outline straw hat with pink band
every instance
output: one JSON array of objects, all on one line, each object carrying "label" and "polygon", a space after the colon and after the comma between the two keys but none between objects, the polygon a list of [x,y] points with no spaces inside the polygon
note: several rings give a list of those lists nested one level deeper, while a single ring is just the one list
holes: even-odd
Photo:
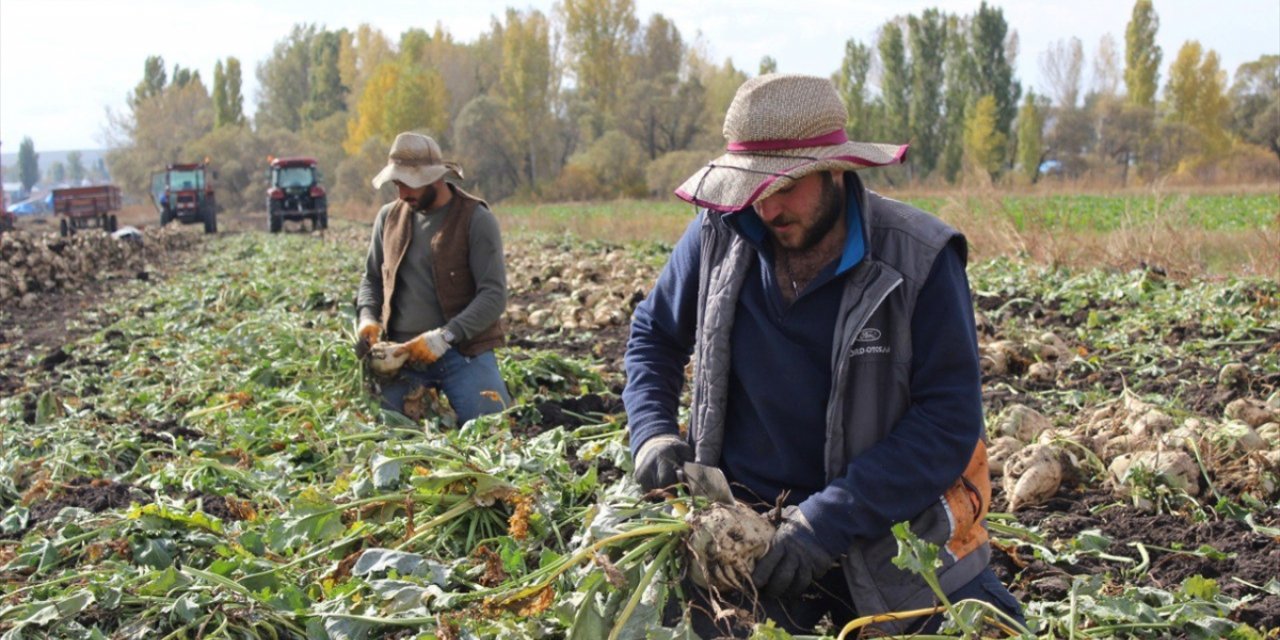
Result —
[{"label": "straw hat with pink band", "polygon": [[834,170],[846,171],[902,163],[908,146],[849,141],[845,132],[847,111],[831,81],[821,77],[790,74],[767,74],[748,80],[738,90],[727,112],[723,132],[727,141],[726,152],[689,177],[674,193],[682,199],[717,212],[734,212],[767,197],[795,180],[811,173]]}]

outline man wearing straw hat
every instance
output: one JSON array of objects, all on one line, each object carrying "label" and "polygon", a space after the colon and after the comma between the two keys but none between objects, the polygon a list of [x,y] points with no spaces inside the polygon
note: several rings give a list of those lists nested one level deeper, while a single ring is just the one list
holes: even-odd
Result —
[{"label": "man wearing straw hat", "polygon": [[398,191],[398,199],[382,207],[375,220],[364,274],[358,292],[357,352],[378,375],[383,407],[405,413],[405,397],[426,387],[444,391],[461,424],[477,416],[501,410],[511,402],[492,350],[506,341],[500,319],[506,304],[506,280],[502,244],[497,221],[486,203],[447,181],[447,177],[463,179],[460,166],[445,160],[435,139],[418,133],[400,133],[392,145],[387,166],[371,181],[376,189],[391,181]]},{"label": "man wearing straw hat", "polygon": [[[690,460],[722,469],[737,498],[764,509],[781,505],[781,521],[751,577],[758,591],[728,602],[795,633],[808,633],[826,615],[839,626],[856,617],[931,608],[939,599],[921,577],[892,565],[898,548],[890,527],[908,520],[916,535],[939,546],[938,581],[950,600],[977,598],[1004,612],[1003,623],[1021,622],[1020,606],[989,567],[990,547],[984,521],[990,498],[974,315],[965,271],[966,243],[962,234],[925,212],[866,190],[857,170],[902,162],[907,147],[847,141],[846,110],[830,80],[770,73],[741,85],[723,123],[728,150],[680,185],[675,194],[702,209],[679,241],[652,292],[635,311],[625,361],[628,382],[624,392],[636,479],[646,491],[677,484],[680,465]],[[689,608],[694,629],[703,636],[745,632],[710,615],[705,592]],[[696,363],[687,431],[682,432],[676,416],[686,365],[692,355]],[[937,627],[940,618],[904,618],[878,625],[886,633]]]}]

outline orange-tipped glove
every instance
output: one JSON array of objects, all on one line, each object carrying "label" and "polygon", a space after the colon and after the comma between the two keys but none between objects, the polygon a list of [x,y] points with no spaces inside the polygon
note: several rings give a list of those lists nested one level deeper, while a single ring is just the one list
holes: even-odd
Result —
[{"label": "orange-tipped glove", "polygon": [[396,356],[407,355],[408,359],[413,362],[428,365],[433,363],[445,354],[451,347],[447,330],[442,327],[426,332],[403,344],[395,352]]},{"label": "orange-tipped glove", "polygon": [[371,369],[376,373],[383,376],[391,376],[397,373],[408,359],[408,353],[399,353],[402,348],[399,344],[388,342],[380,342],[371,346],[368,353],[368,362]]},{"label": "orange-tipped glove", "polygon": [[365,358],[370,352],[373,345],[380,341],[383,330],[382,325],[376,321],[366,318],[362,318],[357,325],[357,331],[358,337],[355,349],[357,357],[361,359]]}]

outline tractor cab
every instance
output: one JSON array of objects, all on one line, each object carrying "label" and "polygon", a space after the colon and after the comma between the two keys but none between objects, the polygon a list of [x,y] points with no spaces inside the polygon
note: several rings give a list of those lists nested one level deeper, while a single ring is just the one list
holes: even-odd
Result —
[{"label": "tractor cab", "polygon": [[184,223],[203,222],[206,233],[213,233],[217,230],[214,188],[210,180],[211,172],[207,161],[199,163],[178,163],[167,165],[164,171],[153,173],[152,178],[151,196],[160,214],[160,222],[162,226],[176,220]]},{"label": "tractor cab", "polygon": [[308,157],[269,158],[267,201],[269,231],[273,233],[281,231],[284,221],[310,220],[312,230],[327,228],[327,197],[325,189],[321,184],[322,176],[315,159]]}]

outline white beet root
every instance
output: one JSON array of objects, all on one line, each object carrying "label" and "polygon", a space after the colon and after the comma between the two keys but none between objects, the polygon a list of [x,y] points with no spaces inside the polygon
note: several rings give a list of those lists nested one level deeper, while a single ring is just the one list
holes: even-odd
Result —
[{"label": "white beet root", "polygon": [[685,519],[692,528],[686,540],[687,556],[691,579],[700,586],[720,590],[746,591],[751,582],[750,577],[757,559],[764,555],[772,538],[775,527],[763,516],[744,504],[736,503],[732,505],[714,503],[706,508],[690,512]]},{"label": "white beet root", "polygon": [[1066,475],[1064,464],[1065,454],[1056,446],[1045,444],[1034,444],[1019,450],[1011,455],[1005,465],[1002,481],[1002,485],[1008,497],[1010,511],[1015,511],[1021,508],[1041,504],[1056,494]]}]

